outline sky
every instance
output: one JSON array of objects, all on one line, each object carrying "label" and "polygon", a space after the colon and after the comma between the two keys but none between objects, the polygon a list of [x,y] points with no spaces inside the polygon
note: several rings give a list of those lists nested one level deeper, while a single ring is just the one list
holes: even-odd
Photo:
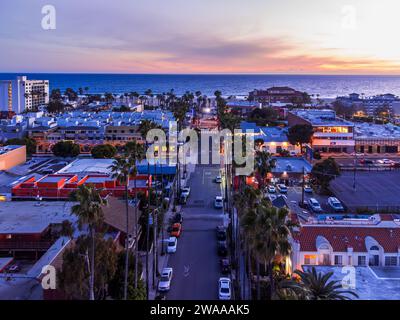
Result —
[{"label": "sky", "polygon": [[[400,74],[400,42],[397,37],[400,27],[400,1],[394,0],[185,0],[0,0],[0,72],[33,72],[161,73],[237,73],[308,74]],[[41,10],[46,5],[52,5],[55,10],[55,20]],[[43,29],[43,22],[54,23],[55,29]]]}]

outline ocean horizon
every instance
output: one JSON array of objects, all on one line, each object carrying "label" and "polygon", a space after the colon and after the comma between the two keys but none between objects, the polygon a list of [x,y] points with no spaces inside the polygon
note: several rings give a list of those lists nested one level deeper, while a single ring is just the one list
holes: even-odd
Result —
[{"label": "ocean horizon", "polygon": [[152,89],[154,94],[169,92],[172,88],[176,94],[180,95],[188,91],[200,91],[208,96],[212,96],[217,89],[225,95],[247,96],[249,92],[255,89],[263,89],[274,86],[288,86],[300,91],[304,91],[310,94],[318,95],[322,98],[334,98],[352,93],[363,93],[367,96],[389,93],[400,95],[400,75],[296,75],[274,74],[135,74],[113,73],[0,73],[0,80],[9,80],[21,75],[26,75],[29,79],[50,80],[50,89],[60,88],[62,91],[69,87],[75,89],[89,87],[88,93],[101,94],[108,91],[117,94],[135,91],[141,94],[148,89]]}]

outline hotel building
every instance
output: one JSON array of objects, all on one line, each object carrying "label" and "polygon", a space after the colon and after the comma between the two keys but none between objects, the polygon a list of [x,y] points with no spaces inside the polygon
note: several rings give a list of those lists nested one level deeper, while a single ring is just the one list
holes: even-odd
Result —
[{"label": "hotel building", "polygon": [[0,81],[0,111],[6,111],[10,112],[12,111],[18,114],[26,110],[36,110],[39,106],[47,104],[49,101],[49,80],[28,80],[26,76],[19,76],[14,80],[4,80]]}]

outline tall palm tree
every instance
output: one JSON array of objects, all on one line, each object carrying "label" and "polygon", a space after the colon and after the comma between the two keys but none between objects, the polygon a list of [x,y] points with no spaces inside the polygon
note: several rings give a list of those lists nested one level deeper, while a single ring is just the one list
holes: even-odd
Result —
[{"label": "tall palm tree", "polygon": [[95,240],[96,228],[103,224],[104,220],[104,216],[102,208],[107,203],[101,196],[100,192],[93,185],[81,185],[71,196],[72,200],[79,202],[73,206],[71,210],[78,218],[78,226],[81,231],[85,225],[88,227],[92,245],[91,246],[90,271],[89,280],[89,299],[94,301],[94,280],[95,276],[94,272],[95,262]]},{"label": "tall palm tree", "polygon": [[109,167],[112,173],[112,178],[117,179],[121,184],[125,186],[125,193],[126,215],[126,233],[125,248],[126,252],[125,257],[125,267],[124,290],[124,300],[127,300],[128,277],[129,257],[128,250],[129,252],[129,237],[130,233],[129,226],[129,182],[131,174],[132,167],[136,166],[132,158],[128,157],[119,157],[115,158],[111,166]]},{"label": "tall palm tree", "polygon": [[264,190],[266,175],[275,167],[276,161],[273,159],[271,159],[271,154],[267,152],[261,151],[256,151],[255,158],[255,172],[256,176],[259,186],[260,190]]},{"label": "tall palm tree", "polygon": [[275,288],[274,283],[273,267],[276,256],[286,257],[290,255],[292,248],[289,240],[292,230],[296,225],[288,219],[288,210],[285,208],[278,208],[269,206],[264,203],[257,207],[256,236],[256,247],[258,252],[262,257],[264,261],[268,266],[269,276],[270,281],[268,295],[271,300]]},{"label": "tall palm tree", "polygon": [[342,290],[342,284],[336,280],[330,280],[334,272],[321,273],[316,271],[315,266],[310,269],[303,271],[297,270],[293,272],[299,276],[299,282],[297,282],[292,280],[285,282],[284,287],[292,290],[304,299],[311,300],[351,300],[351,297],[358,298],[358,295],[354,292],[350,290]]},{"label": "tall palm tree", "polygon": [[138,197],[137,186],[136,181],[137,181],[136,177],[137,173],[136,164],[145,158],[145,150],[143,145],[138,143],[135,141],[129,141],[125,146],[125,152],[127,156],[131,159],[131,163],[135,163],[135,167],[132,170],[131,174],[135,176],[134,182],[135,194],[135,242],[136,240],[135,247],[135,289],[137,288],[138,284],[138,242],[137,244],[138,238],[138,215],[137,211],[138,203]]}]

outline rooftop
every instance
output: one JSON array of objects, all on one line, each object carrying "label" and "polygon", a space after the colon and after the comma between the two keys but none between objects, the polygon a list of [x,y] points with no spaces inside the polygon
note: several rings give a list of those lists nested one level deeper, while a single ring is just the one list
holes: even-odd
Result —
[{"label": "rooftop", "polygon": [[273,157],[276,161],[276,166],[272,170],[272,172],[283,173],[283,172],[292,173],[302,173],[304,167],[305,172],[311,172],[312,167],[310,163],[306,160],[304,158],[290,157]]},{"label": "rooftop", "polygon": [[17,150],[16,149],[24,147],[25,146],[17,145],[8,145],[6,146],[0,147],[0,155],[2,155],[7,153],[13,150]]},{"label": "rooftop", "polygon": [[390,123],[383,125],[374,124],[370,123],[356,123],[354,130],[356,139],[369,139],[373,138],[390,139],[400,139],[400,127]]},{"label": "rooftop", "polygon": [[62,173],[69,174],[80,174],[80,175],[89,173],[110,174],[111,171],[109,167],[113,164],[113,159],[77,159],[63,168],[57,172],[58,174]]},{"label": "rooftop", "polygon": [[19,234],[42,233],[50,224],[59,223],[65,220],[69,220],[73,222],[76,220],[75,216],[71,215],[71,207],[75,204],[72,202],[49,202],[25,201],[19,202],[13,201],[11,202],[0,202],[0,234]]},{"label": "rooftop", "polygon": [[337,117],[335,110],[325,109],[296,109],[289,112],[308,121],[311,125],[316,126],[344,126],[353,127],[354,123],[345,120]]}]

